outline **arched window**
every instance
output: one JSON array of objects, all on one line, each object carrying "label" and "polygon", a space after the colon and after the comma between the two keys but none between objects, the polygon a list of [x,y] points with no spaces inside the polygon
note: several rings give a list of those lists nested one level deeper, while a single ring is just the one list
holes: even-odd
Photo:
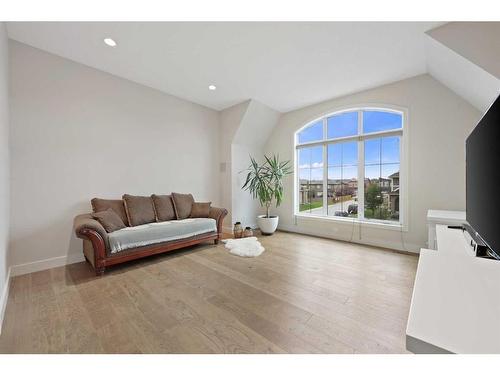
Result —
[{"label": "arched window", "polygon": [[369,221],[381,221],[395,224],[400,223],[400,197],[402,202],[400,177],[403,148],[403,130],[404,112],[382,108],[363,108],[337,112],[311,122],[296,132],[296,170],[297,186],[295,207],[297,215],[310,215],[343,218],[353,218]]}]

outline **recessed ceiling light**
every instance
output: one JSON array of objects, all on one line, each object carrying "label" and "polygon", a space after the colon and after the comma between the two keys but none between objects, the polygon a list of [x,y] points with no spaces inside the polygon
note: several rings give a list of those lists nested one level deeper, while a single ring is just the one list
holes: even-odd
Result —
[{"label": "recessed ceiling light", "polygon": [[113,39],[109,38],[105,38],[104,41],[105,44],[109,46],[113,47],[117,46],[117,44]]},{"label": "recessed ceiling light", "polygon": [[209,90],[214,91],[218,88],[214,85],[209,85],[208,88]]}]

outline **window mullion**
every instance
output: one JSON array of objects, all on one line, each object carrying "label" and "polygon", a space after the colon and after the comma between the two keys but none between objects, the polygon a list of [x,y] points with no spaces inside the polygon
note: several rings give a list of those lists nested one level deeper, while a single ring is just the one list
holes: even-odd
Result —
[{"label": "window mullion", "polygon": [[[328,188],[328,165],[327,144],[324,143],[323,146],[323,215],[326,216],[328,215]],[[326,116],[323,120],[323,139],[325,140],[327,137],[327,120]]]},{"label": "window mullion", "polygon": [[360,133],[356,135],[331,139],[327,139],[299,144],[296,145],[296,148],[306,148],[323,145],[325,143],[329,144],[342,143],[357,140],[360,138],[367,139],[379,138],[383,137],[396,136],[402,136],[404,130],[400,129],[395,129],[397,130],[392,130],[388,131],[373,133],[364,134]]},{"label": "window mullion", "polygon": [[405,205],[401,202],[405,202],[406,197],[404,193],[405,191],[402,186],[406,176],[405,177],[406,170],[402,167],[407,164],[405,164],[405,157],[407,157],[403,152],[403,138],[404,137],[400,136],[399,141],[399,156],[400,154],[399,161],[399,221],[400,225],[404,224],[403,220],[405,213]]},{"label": "window mullion", "polygon": [[[364,166],[365,162],[364,153],[364,141],[361,136],[358,141],[358,203],[358,219],[364,219],[364,181],[365,170]],[[363,134],[363,112],[361,109],[358,113],[358,134]]]},{"label": "window mullion", "polygon": [[299,213],[300,211],[301,188],[300,179],[299,157],[299,149],[295,148],[295,162],[296,160],[295,166],[296,180],[295,178],[296,183],[295,194],[295,207],[294,212]]}]

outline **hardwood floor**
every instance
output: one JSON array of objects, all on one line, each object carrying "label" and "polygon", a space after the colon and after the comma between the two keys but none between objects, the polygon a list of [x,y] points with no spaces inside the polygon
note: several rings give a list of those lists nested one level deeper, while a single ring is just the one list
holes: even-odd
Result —
[{"label": "hardwood floor", "polygon": [[118,266],[107,271],[104,277],[97,278],[85,262],[13,278],[0,343],[0,352],[5,353],[405,353],[405,329],[418,257],[376,248],[289,233],[279,232],[271,237],[260,237],[266,251],[258,258],[243,258],[231,255],[220,245],[203,245]]}]

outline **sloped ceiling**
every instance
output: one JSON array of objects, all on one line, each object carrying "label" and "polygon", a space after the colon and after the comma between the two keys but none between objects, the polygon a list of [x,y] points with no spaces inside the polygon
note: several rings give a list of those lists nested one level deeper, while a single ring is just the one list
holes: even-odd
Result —
[{"label": "sloped ceiling", "polygon": [[[10,38],[29,45],[191,101],[219,110],[249,99],[254,99],[276,110],[284,112],[328,99],[352,93],[427,72],[424,45],[424,32],[440,24],[433,22],[300,22],[228,22],[224,23],[134,22],[15,22],[6,24]],[[102,40],[107,37],[115,39],[119,46],[113,48],[105,45]],[[206,89],[211,84],[218,86],[216,92]]]},{"label": "sloped ceiling", "polygon": [[429,74],[480,110],[484,112],[500,93],[500,22],[457,22],[444,25],[427,33],[426,42],[426,53],[427,69]]},{"label": "sloped ceiling", "polygon": [[497,78],[500,79],[500,22],[451,22],[431,30],[426,33],[437,41],[446,46]]}]

